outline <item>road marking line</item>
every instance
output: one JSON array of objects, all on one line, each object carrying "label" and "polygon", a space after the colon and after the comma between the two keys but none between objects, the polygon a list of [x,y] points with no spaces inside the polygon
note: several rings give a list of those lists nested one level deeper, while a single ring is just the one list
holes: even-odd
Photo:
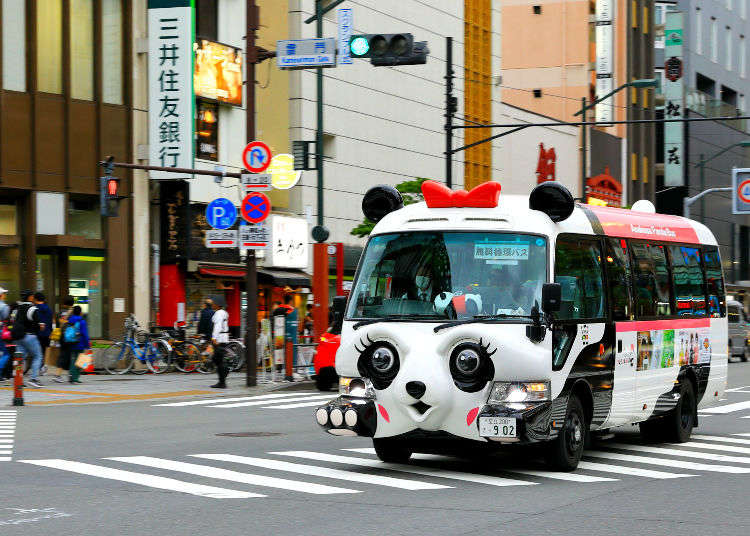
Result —
[{"label": "road marking line", "polygon": [[750,388],[750,386],[743,386],[739,387],[732,388],[728,389],[725,389],[725,392],[735,392]]},{"label": "road marking line", "polygon": [[750,467],[738,467],[722,465],[707,464],[662,458],[656,458],[644,456],[601,451],[587,451],[584,456],[631,462],[681,468],[687,469],[712,471],[726,473],[733,473],[737,474],[744,473],[750,473]]},{"label": "road marking line", "polygon": [[610,444],[608,443],[607,447],[616,449],[667,455],[705,460],[717,461],[733,463],[750,464],[750,457],[744,457],[700,452],[663,447],[658,447],[639,445],[622,444],[614,443]]},{"label": "road marking line", "polygon": [[739,436],[743,436],[747,437],[750,436],[750,433],[739,433],[735,434],[732,435],[736,435]]},{"label": "road marking line", "polygon": [[[95,403],[105,403],[126,401],[149,400],[206,394],[212,394],[214,391],[200,390],[194,390],[192,391],[183,391],[126,395],[107,394],[106,396],[70,399],[62,399],[46,401],[36,401],[26,403],[29,405],[55,405],[72,404]],[[38,393],[44,391],[34,391]]]},{"label": "road marking line", "polygon": [[[211,408],[230,408],[254,406],[259,406],[271,403],[267,400],[255,400],[255,401],[232,403],[228,404],[210,405]],[[308,401],[317,400],[320,402],[332,399],[331,395],[319,395],[315,396],[309,396],[294,398],[289,398],[282,401],[283,403],[290,402]]]},{"label": "road marking line", "polygon": [[742,401],[744,402],[739,402],[720,406],[703,409],[701,411],[702,413],[715,414],[725,414],[743,410],[750,409],[750,401]]},{"label": "road marking line", "polygon": [[745,447],[741,447],[730,445],[719,445],[691,441],[684,443],[676,444],[674,445],[703,449],[730,452],[744,454],[750,454],[750,448]]},{"label": "road marking line", "polygon": [[323,494],[360,493],[356,490],[335,487],[299,481],[239,472],[215,467],[182,462],[145,456],[135,456],[133,457],[119,457],[105,458],[110,460],[187,473],[204,477],[288,490],[321,495]]},{"label": "road marking line", "polygon": [[690,439],[695,439],[707,441],[720,442],[732,443],[739,444],[750,444],[750,439],[741,439],[721,436],[701,435],[692,435]]},{"label": "road marking line", "polygon": [[277,394],[273,394],[227,398],[215,398],[198,400],[172,403],[159,404],[155,404],[154,407],[179,407],[197,405],[203,405],[234,402],[256,400],[267,400],[271,399],[297,396],[306,394],[313,395],[320,394],[317,392],[295,392],[297,393]]},{"label": "road marking line", "polygon": [[271,452],[270,454],[295,457],[319,461],[348,464],[417,474],[426,476],[460,480],[495,486],[537,485],[537,483],[488,475],[467,473],[441,469],[433,469],[404,464],[390,463],[385,463],[375,460],[349,456],[343,456],[307,451],[284,451],[282,452]]},{"label": "road marking line", "polygon": [[180,492],[200,496],[219,499],[234,498],[248,498],[265,497],[265,495],[221,488],[182,481],[170,478],[128,471],[79,462],[57,459],[49,459],[47,460],[19,460],[20,462],[44,467],[48,467],[106,479],[122,481],[154,488]]},{"label": "road marking line", "polygon": [[273,406],[264,406],[260,409],[290,409],[304,407],[309,407],[320,406],[322,402],[331,398],[326,396],[324,400],[317,400],[313,402],[309,402],[290,404],[285,404]]},{"label": "road marking line", "polygon": [[273,460],[225,454],[199,454],[192,457],[244,464],[279,470],[329,478],[340,479],[352,482],[359,482],[411,490],[443,489],[452,487],[442,485],[403,479],[328,468],[309,465],[297,464]]},{"label": "road marking line", "polygon": [[0,457],[0,461],[11,461],[11,458],[9,457]]},{"label": "road marking line", "polygon": [[[540,477],[578,482],[593,482],[616,481],[619,479],[600,477],[571,473],[563,473],[551,471],[535,470],[526,470],[510,468],[502,468],[502,472],[521,474]],[[438,459],[443,460],[447,459],[458,460],[449,456],[426,454],[414,454],[413,459],[430,460]],[[376,454],[373,448],[357,448],[355,449],[341,449],[344,450],[369,454]]]},{"label": "road marking line", "polygon": [[579,461],[578,468],[586,470],[615,473],[659,479],[666,479],[692,477],[698,475],[688,474],[670,473],[659,471],[606,464],[584,461]]}]

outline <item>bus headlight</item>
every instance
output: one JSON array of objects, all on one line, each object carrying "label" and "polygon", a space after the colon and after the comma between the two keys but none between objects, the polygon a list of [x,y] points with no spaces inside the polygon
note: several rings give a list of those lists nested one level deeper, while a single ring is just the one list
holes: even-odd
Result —
[{"label": "bus headlight", "polygon": [[544,382],[494,382],[493,386],[488,399],[488,404],[529,402],[542,402],[550,400],[550,383],[546,381]]},{"label": "bus headlight", "polygon": [[374,387],[368,378],[361,378],[339,377],[339,394],[341,395],[365,398],[375,398],[375,394]]}]

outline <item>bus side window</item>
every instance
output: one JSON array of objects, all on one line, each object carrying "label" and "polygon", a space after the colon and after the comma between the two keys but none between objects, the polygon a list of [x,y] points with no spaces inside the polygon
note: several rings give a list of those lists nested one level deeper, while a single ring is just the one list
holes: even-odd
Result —
[{"label": "bus side window", "polygon": [[703,283],[703,276],[700,263],[700,256],[698,248],[683,246],[669,246],[672,268],[672,275],[678,316],[706,316],[705,297]]},{"label": "bus side window", "polygon": [[611,296],[611,301],[612,319],[616,321],[621,320],[629,320],[631,313],[631,296],[630,267],[627,252],[627,244],[625,240],[609,238],[605,240],[606,246],[607,276],[607,286],[610,290]]},{"label": "bus side window", "polygon": [[638,317],[666,317],[672,314],[669,271],[663,246],[641,243],[632,243],[632,249],[634,256],[634,288],[636,296],[636,313]]},{"label": "bus side window", "polygon": [[724,317],[726,313],[725,292],[721,264],[717,247],[703,247],[703,256],[708,296],[709,315],[715,318]]},{"label": "bus side window", "polygon": [[599,241],[569,237],[558,237],[556,248],[555,263],[555,281],[561,284],[562,292],[561,309],[557,317],[562,320],[576,320],[600,318],[605,317],[605,305],[601,256]]}]

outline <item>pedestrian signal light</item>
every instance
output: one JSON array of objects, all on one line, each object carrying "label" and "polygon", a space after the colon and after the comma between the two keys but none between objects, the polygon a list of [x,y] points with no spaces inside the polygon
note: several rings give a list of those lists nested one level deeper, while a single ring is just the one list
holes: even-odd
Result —
[{"label": "pedestrian signal light", "polygon": [[119,179],[111,177],[107,181],[107,193],[110,198],[116,197],[118,193],[119,183]]}]

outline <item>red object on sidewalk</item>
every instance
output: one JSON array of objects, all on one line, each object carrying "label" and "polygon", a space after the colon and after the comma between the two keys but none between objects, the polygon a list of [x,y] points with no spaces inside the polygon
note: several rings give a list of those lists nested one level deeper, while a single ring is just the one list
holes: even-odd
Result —
[{"label": "red object on sidewalk", "polygon": [[294,353],[293,348],[293,342],[287,339],[285,348],[286,376],[286,381],[293,381],[293,357]]},{"label": "red object on sidewalk", "polygon": [[16,352],[13,358],[14,360],[14,391],[13,406],[24,406],[23,391],[23,366],[24,358],[23,354]]},{"label": "red object on sidewalk", "polygon": [[317,338],[325,333],[329,325],[328,313],[329,305],[328,295],[329,295],[329,263],[327,250],[328,244],[324,243],[315,243],[313,246],[313,289],[314,302],[313,313],[314,333]]}]

